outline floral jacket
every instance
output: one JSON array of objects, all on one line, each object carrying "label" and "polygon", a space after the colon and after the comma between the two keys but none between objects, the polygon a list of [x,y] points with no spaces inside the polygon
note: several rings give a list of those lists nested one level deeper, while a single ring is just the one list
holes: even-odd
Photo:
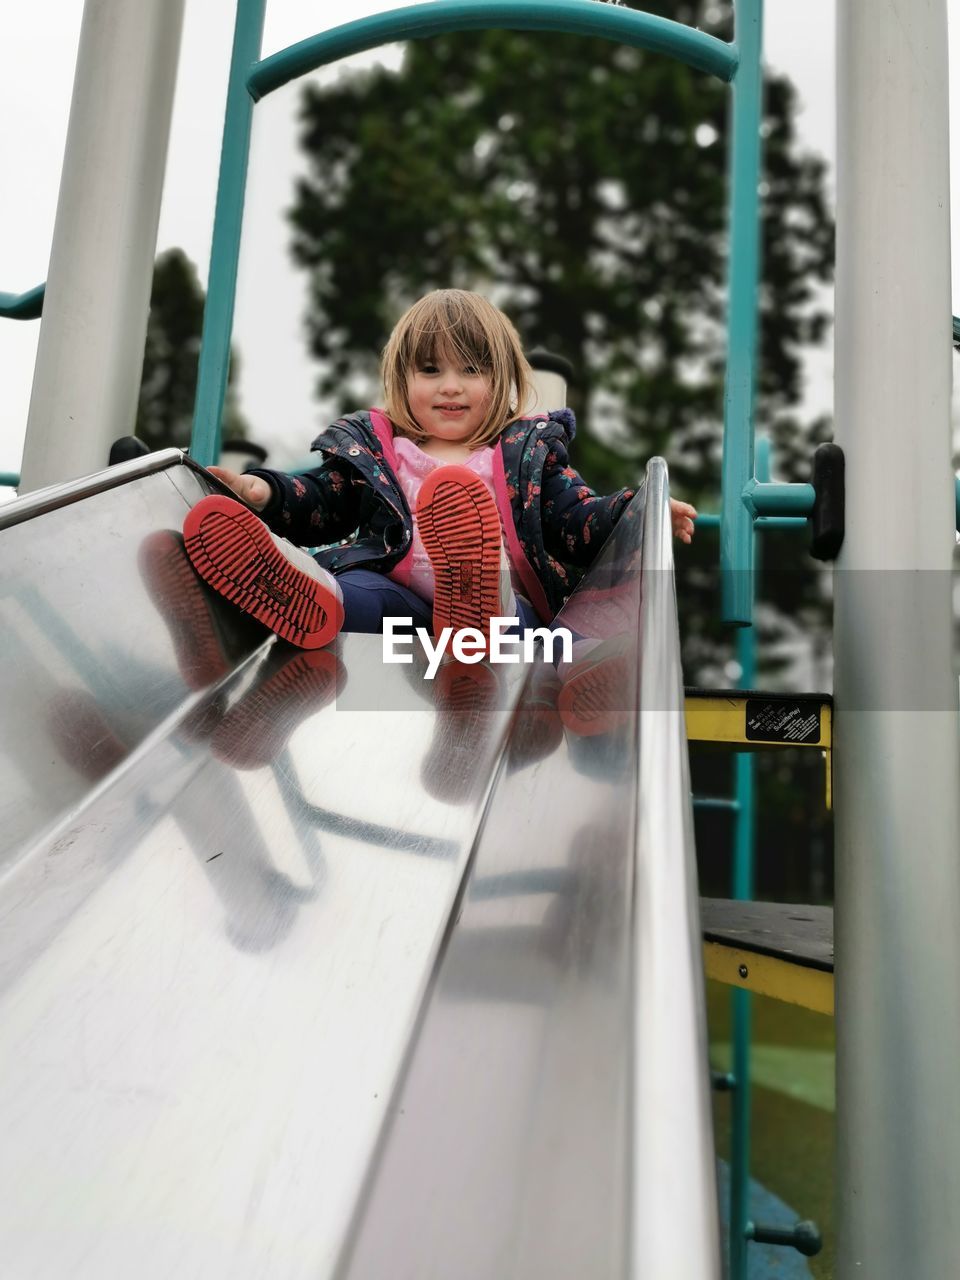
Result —
[{"label": "floral jacket", "polygon": [[[323,457],[316,469],[296,476],[259,468],[249,472],[269,481],[274,494],[261,516],[275,532],[304,547],[349,541],[344,545],[328,545],[316,555],[319,562],[334,573],[362,567],[389,573],[411,549],[413,525],[411,513],[392,466],[392,425],[379,410],[355,412],[334,422],[310,446]],[[495,447],[498,505],[513,561],[520,560],[521,576],[534,607],[546,622],[556,614],[604,543],[634,494],[627,488],[606,497],[597,495],[568,463],[567,448],[576,431],[573,411],[563,409],[517,420],[507,426]]]}]

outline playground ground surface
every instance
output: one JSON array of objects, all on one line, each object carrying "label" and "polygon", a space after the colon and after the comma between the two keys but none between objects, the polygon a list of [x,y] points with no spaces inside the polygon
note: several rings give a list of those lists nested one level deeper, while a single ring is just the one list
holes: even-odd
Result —
[{"label": "playground ground surface", "polygon": [[[796,1211],[796,1217],[814,1219],[823,1235],[824,1246],[820,1254],[805,1262],[815,1280],[831,1280],[834,1274],[833,1165],[835,1131],[834,1060],[834,1019],[764,997],[753,997],[751,1177]],[[730,988],[713,982],[706,984],[712,1067],[718,1070],[730,1070]],[[722,1160],[730,1160],[730,1094],[714,1093],[714,1111],[718,1157]],[[750,1280],[754,1280],[755,1270],[750,1268]]]}]

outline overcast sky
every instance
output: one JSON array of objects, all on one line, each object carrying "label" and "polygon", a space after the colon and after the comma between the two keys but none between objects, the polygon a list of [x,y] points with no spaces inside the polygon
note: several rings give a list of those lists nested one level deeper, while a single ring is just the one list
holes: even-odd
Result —
[{"label": "overcast sky", "polygon": [[[278,465],[304,452],[321,421],[310,394],[316,371],[305,358],[301,333],[304,304],[304,276],[289,269],[283,210],[290,204],[293,174],[298,170],[293,109],[300,88],[296,84],[269,97],[256,109],[234,337],[242,356],[241,407]],[[0,78],[0,167],[6,186],[0,214],[0,290],[20,293],[45,279],[52,234],[82,6],[80,0],[36,0],[13,8],[4,17],[4,76]],[[176,98],[157,250],[180,245],[206,277],[232,29],[232,5],[224,0],[187,0]],[[833,0],[768,0],[765,16],[765,47],[768,63],[792,76],[801,98],[800,131],[806,145],[833,160],[834,142]],[[0,322],[0,469],[18,470],[28,409],[38,322]],[[327,28],[397,4],[357,1],[269,0],[263,47],[265,55],[317,32],[319,17]],[[952,113],[954,246],[960,243],[960,90],[955,92]],[[809,386],[810,409],[830,407],[830,354],[810,365]],[[960,21],[951,32],[951,65],[960,75]],[[954,311],[960,311],[960,250],[954,248]],[[396,61],[397,49],[383,52]]]}]

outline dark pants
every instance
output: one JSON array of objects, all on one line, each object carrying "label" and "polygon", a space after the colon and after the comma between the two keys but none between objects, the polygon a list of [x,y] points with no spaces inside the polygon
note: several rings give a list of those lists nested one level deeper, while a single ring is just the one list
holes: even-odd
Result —
[{"label": "dark pants", "polygon": [[[432,607],[412,591],[380,573],[367,569],[352,569],[337,575],[337,581],[343,593],[344,617],[343,630],[349,632],[380,633],[384,617],[411,617],[413,628],[421,627],[429,631],[432,625]],[[523,629],[540,625],[532,607],[524,598],[516,596],[517,608]]]}]

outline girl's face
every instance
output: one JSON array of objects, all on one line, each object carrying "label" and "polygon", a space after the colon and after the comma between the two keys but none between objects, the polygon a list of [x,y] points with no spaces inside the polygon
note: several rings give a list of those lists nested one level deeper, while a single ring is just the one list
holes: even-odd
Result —
[{"label": "girl's face", "polygon": [[489,375],[472,366],[465,366],[449,356],[437,355],[434,360],[424,362],[409,373],[407,379],[407,393],[413,418],[429,437],[455,442],[466,442],[474,436],[485,419],[493,385]]}]

